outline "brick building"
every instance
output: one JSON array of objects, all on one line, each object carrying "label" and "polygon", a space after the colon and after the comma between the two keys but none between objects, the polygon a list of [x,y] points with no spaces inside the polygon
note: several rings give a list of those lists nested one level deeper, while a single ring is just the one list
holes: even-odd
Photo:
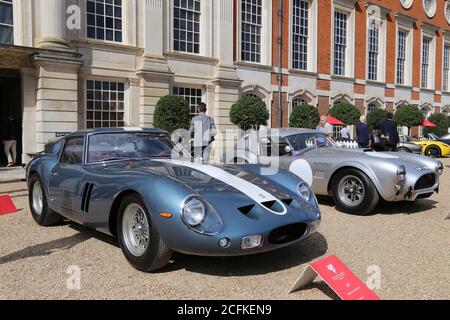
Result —
[{"label": "brick building", "polygon": [[[415,104],[425,113],[450,112],[450,5],[444,0],[283,0],[279,15],[279,0],[0,0],[0,136],[8,114],[13,114],[22,122],[23,132],[20,147],[24,160],[31,154],[40,150],[49,139],[79,129],[103,126],[152,126],[154,109],[159,98],[169,93],[181,95],[194,105],[200,101],[206,102],[220,129],[234,128],[229,121],[229,109],[239,96],[247,94],[257,95],[263,99],[271,112],[270,125],[278,126],[278,67],[281,60],[281,96],[283,125],[287,125],[290,110],[295,103],[304,102],[316,105],[323,114],[337,101],[344,100],[357,105],[363,112],[375,108],[393,110],[405,103]],[[278,46],[279,18],[281,22],[281,51]]]}]

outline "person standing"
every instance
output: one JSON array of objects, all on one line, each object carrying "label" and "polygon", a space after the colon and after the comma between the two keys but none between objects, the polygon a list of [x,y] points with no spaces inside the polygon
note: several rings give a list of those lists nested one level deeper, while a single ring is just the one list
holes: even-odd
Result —
[{"label": "person standing", "polygon": [[340,138],[343,140],[349,140],[350,138],[350,133],[348,128],[347,125],[343,125],[343,127],[340,131]]},{"label": "person standing", "polygon": [[397,127],[397,124],[394,122],[392,113],[388,113],[387,118],[382,122],[380,127],[381,129],[382,134],[386,140],[385,146],[386,144],[387,151],[395,151],[397,150],[397,146],[400,140]]},{"label": "person standing", "polygon": [[328,136],[333,137],[333,127],[328,121],[328,120],[327,116],[323,115],[322,117],[321,115],[321,122],[323,122],[324,131]]},{"label": "person standing", "polygon": [[20,128],[19,124],[11,114],[8,118],[8,121],[6,125],[6,135],[3,141],[4,147],[4,152],[8,161],[7,167],[13,167],[16,165],[17,157],[17,143],[19,136],[20,132]]},{"label": "person standing", "polygon": [[371,142],[370,135],[369,127],[367,124],[366,116],[361,116],[360,118],[360,122],[356,127],[357,141],[359,148],[367,148],[371,146]]},{"label": "person standing", "polygon": [[200,158],[203,163],[208,163],[209,161],[211,146],[215,136],[217,135],[217,131],[214,120],[213,118],[206,115],[207,107],[205,103],[199,103],[197,109],[198,115],[192,118],[190,127],[189,132],[193,140],[194,159]]}]

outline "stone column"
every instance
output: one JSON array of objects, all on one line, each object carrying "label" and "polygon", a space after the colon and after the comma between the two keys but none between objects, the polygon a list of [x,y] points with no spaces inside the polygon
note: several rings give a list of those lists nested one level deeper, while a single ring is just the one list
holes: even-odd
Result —
[{"label": "stone column", "polygon": [[34,62],[36,69],[36,77],[38,81],[36,92],[36,150],[43,150],[44,145],[50,140],[59,135],[73,132],[79,130],[78,121],[78,70],[82,64],[81,56],[73,54],[55,52],[47,53],[42,52],[34,57]]},{"label": "stone column", "polygon": [[225,149],[233,146],[235,137],[231,134],[227,135],[227,131],[233,132],[237,127],[230,122],[229,113],[232,105],[239,97],[239,89],[242,82],[239,78],[234,64],[233,43],[234,42],[233,25],[234,1],[224,0],[213,1],[213,16],[215,27],[213,38],[213,42],[215,57],[218,61],[215,71],[213,80],[214,86],[214,103],[209,109],[210,116],[215,118],[216,125],[220,133],[216,138],[214,145],[214,160],[218,161]]},{"label": "stone column", "polygon": [[40,0],[40,10],[41,32],[41,38],[39,42],[39,47],[44,49],[61,50],[65,51],[70,50],[69,44],[66,40],[66,0]]},{"label": "stone column", "polygon": [[166,58],[164,56],[164,34],[169,28],[164,28],[164,15],[165,1],[161,0],[145,0],[145,6],[144,29],[144,54],[142,57],[140,66],[137,73],[141,80],[140,89],[139,125],[143,127],[153,127],[153,115],[156,104],[160,98],[170,93],[170,83],[173,77],[173,74],[168,67]]}]

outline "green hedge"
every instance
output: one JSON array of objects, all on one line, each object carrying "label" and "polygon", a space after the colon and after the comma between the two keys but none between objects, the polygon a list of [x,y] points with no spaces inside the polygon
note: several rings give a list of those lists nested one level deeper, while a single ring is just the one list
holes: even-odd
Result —
[{"label": "green hedge", "polygon": [[270,117],[269,113],[265,104],[263,100],[258,97],[252,96],[241,96],[238,100],[231,108],[230,113],[230,121],[241,129],[246,130],[253,128],[259,129],[260,126],[266,126],[267,122]]},{"label": "green hedge", "polygon": [[386,119],[388,112],[383,109],[376,109],[367,114],[367,123],[371,129],[372,130],[378,128],[382,122],[383,121]]},{"label": "green hedge", "polygon": [[158,101],[155,109],[154,120],[154,126],[161,129],[165,130],[171,133],[178,129],[189,129],[190,124],[192,117],[190,111],[190,107],[187,101],[183,97],[179,96],[172,95],[168,95],[163,97]]},{"label": "green hedge", "polygon": [[401,126],[405,126],[409,128],[415,127],[420,125],[422,120],[424,119],[424,117],[421,110],[416,106],[412,105],[405,105],[395,111],[395,114],[394,119],[397,124]]},{"label": "green hedge", "polygon": [[329,114],[331,116],[343,122],[348,125],[355,125],[359,123],[359,119],[361,116],[359,109],[355,106],[349,103],[344,102],[340,102],[335,105],[330,109]]},{"label": "green hedge", "polygon": [[430,133],[432,133],[440,137],[448,133],[448,130],[450,125],[449,118],[447,117],[443,114],[433,114],[427,119],[438,126],[434,128],[430,127],[425,127],[423,128],[423,132],[425,136],[429,134]]},{"label": "green hedge", "polygon": [[291,115],[289,121],[289,126],[293,128],[303,128],[316,129],[320,121],[320,116],[319,112],[316,107],[306,104],[300,104],[293,107]]}]

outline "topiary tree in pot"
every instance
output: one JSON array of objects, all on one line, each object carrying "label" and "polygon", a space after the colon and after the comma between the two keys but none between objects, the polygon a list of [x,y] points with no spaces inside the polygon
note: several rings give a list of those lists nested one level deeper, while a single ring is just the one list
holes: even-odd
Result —
[{"label": "topiary tree in pot", "polygon": [[424,118],[423,114],[420,109],[416,106],[412,105],[405,105],[395,111],[394,121],[399,125],[408,127],[408,134],[409,136],[411,132],[411,128],[414,127],[419,126]]},{"label": "topiary tree in pot", "polygon": [[361,113],[357,107],[349,103],[345,102],[339,102],[330,109],[329,114],[331,116],[343,122],[348,125],[355,125],[359,123],[359,119],[361,115]]},{"label": "topiary tree in pot", "polygon": [[382,109],[376,109],[371,112],[367,114],[367,123],[369,126],[371,130],[373,130],[379,127],[381,124],[386,118],[388,113],[386,110]]},{"label": "topiary tree in pot", "polygon": [[289,120],[289,126],[293,128],[301,128],[316,129],[320,121],[320,116],[319,112],[316,107],[306,104],[299,104],[294,106]]},{"label": "topiary tree in pot", "polygon": [[154,126],[161,129],[165,130],[171,133],[178,129],[189,129],[190,123],[192,117],[190,113],[190,108],[188,103],[183,97],[174,95],[168,95],[163,97],[158,101],[155,109],[154,118]]},{"label": "topiary tree in pot", "polygon": [[430,133],[432,133],[440,137],[448,133],[448,130],[450,125],[449,118],[447,117],[443,114],[433,114],[427,119],[432,123],[436,124],[436,127],[424,127],[423,130],[424,135],[426,136]]},{"label": "topiary tree in pot", "polygon": [[266,126],[268,120],[270,116],[266,106],[262,99],[258,97],[252,96],[241,96],[235,104],[232,105],[230,112],[230,121],[236,125],[240,128],[244,130],[248,130],[254,128],[259,129],[260,126]]}]

